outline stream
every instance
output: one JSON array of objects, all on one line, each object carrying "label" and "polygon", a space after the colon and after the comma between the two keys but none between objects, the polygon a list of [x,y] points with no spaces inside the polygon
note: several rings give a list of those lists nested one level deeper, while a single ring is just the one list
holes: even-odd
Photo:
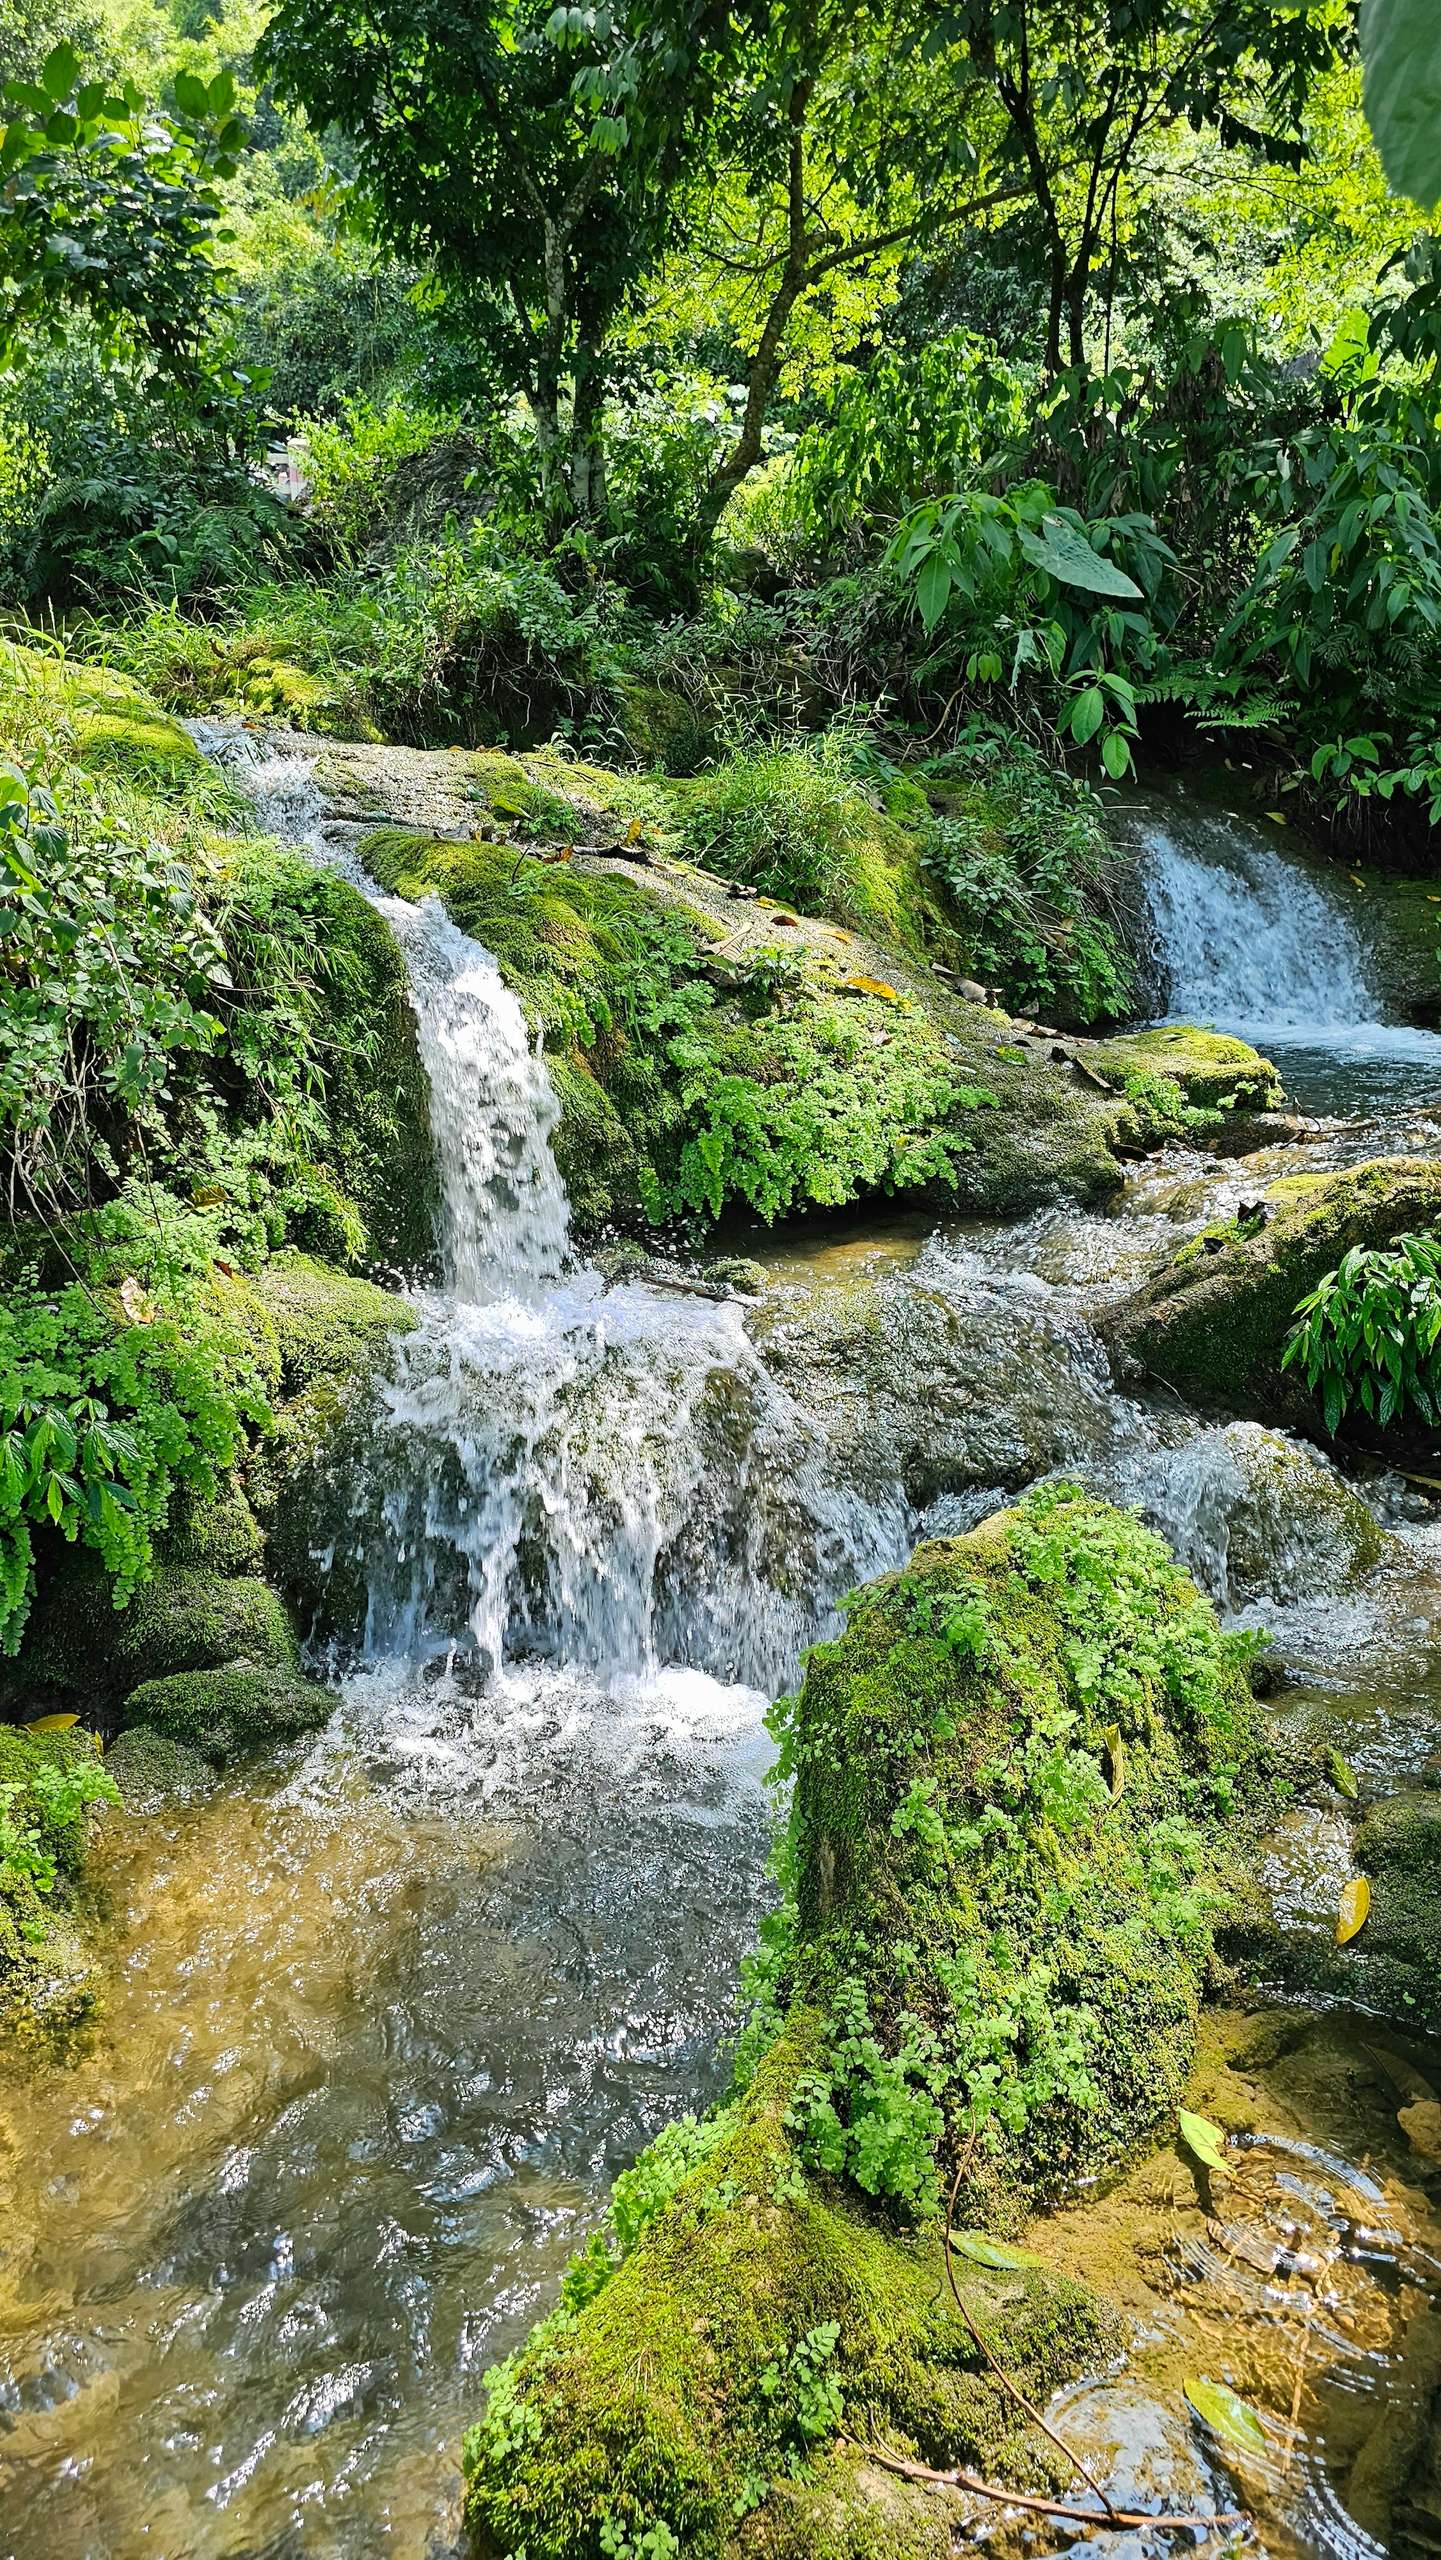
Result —
[{"label": "stream", "polygon": [[[766,1279],[755,1304],[638,1282],[612,1286],[572,1251],[547,1072],[491,959],[436,906],[382,897],[357,868],[354,828],[326,821],[306,756],[209,725],[200,742],[241,781],[263,826],[358,880],[404,948],[428,1075],[443,1199],[443,1263],[385,1380],[336,1527],[369,1590],[366,1642],[322,1735],[143,1819],[110,1819],[98,1854],[119,1954],[96,2050],[71,2070],[15,2080],[0,2119],[0,2548],[9,2560],[441,2560],[456,2547],[459,2435],[478,2410],[483,2372],[543,2311],[615,2174],[665,2122],[723,2087],[739,1967],[763,1907],[773,1819],[764,1713],[849,1588],[902,1560],[919,1532],[964,1526],[1055,1469],[1141,1508],[1230,1616],[1271,1627],[1293,1679],[1278,1712],[1330,1719],[1364,1777],[1404,1782],[1441,1736],[1441,1528],[1415,1491],[1378,1473],[1363,1490],[1389,1535],[1382,1565],[1358,1581],[1327,1514],[1296,1522],[1264,1491],[1253,1425],[1220,1426],[1116,1389],[1091,1324],[1097,1304],[1274,1173],[1441,1148],[1441,1037],[1378,1020],[1365,949],[1321,890],[1243,822],[1172,799],[1137,810],[1168,1017],[1242,1031],[1275,1057],[1306,1121],[1296,1144],[1235,1162],[1177,1146],[1135,1168],[1115,1205],[984,1229],[897,1213],[754,1242]],[[1416,2343],[1441,2325],[1441,2183],[1408,2146],[1356,2020],[1265,2006],[1210,2017],[1197,2086],[1251,2091],[1257,2120],[1254,2215],[1278,2240],[1270,2266],[1217,2238],[1173,2149],[1052,2219],[1038,2245],[1109,2287],[1136,2319],[1134,2355],[1065,2395],[1065,2421],[1123,2499],[1248,2506],[1265,2550],[1306,2556],[1436,2548],[1378,2540],[1377,2430],[1417,2378]],[[1241,2484],[1205,2455],[1178,2399],[1181,2372],[1221,2372],[1284,2422]],[[1343,1826],[1305,1813],[1271,1847],[1272,1883],[1297,1912],[1334,1912]]]}]

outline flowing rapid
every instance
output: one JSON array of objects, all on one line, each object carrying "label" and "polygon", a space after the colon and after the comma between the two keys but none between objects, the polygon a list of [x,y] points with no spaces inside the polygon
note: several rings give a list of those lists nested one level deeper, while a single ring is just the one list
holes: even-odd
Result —
[{"label": "flowing rapid", "polygon": [[[772,1821],[764,1713],[848,1588],[897,1562],[919,1531],[963,1528],[1035,1478],[1065,1472],[1142,1509],[1229,1613],[1277,1628],[1292,1680],[1287,1713],[1336,1719],[1363,1776],[1404,1778],[1441,1725],[1441,1555],[1404,1486],[1374,1487],[1384,1565],[1357,1573],[1354,1523],[1377,1524],[1317,1454],[1247,1424],[1202,1424],[1169,1401],[1118,1394],[1092,1322],[1098,1304],[1265,1180],[1267,1167],[1176,1149],[1136,1169],[1116,1209],[1050,1208],[1009,1229],[889,1221],[765,1242],[766,1285],[752,1306],[665,1275],[614,1285],[572,1245],[547,1062],[493,960],[433,903],[381,896],[358,861],[359,827],[328,818],[307,750],[197,723],[265,826],[372,897],[404,952],[431,1098],[442,1213],[436,1255],[336,1485],[327,1548],[367,1593],[365,1636],[319,1738],[106,1834],[119,1957],[98,2049],[72,2073],[19,2084],[0,2151],[0,2486],[7,2560],[447,2560],[455,2545],[456,2451],[490,2365],[543,2311],[615,2174],[666,2121],[709,2100],[722,2081],[739,1965],[765,1906]],[[1320,1109],[1329,1050],[1396,1147],[1436,1152],[1436,1071],[1393,1085],[1364,951],[1325,892],[1236,825],[1167,812],[1142,845],[1170,1009],[1255,1032],[1266,1021]],[[1237,2280],[1204,2216],[1180,2243],[1165,2162],[1146,2167],[1130,2203],[1076,2206],[1075,2264],[1103,2242],[1149,2273],[1128,2366],[1077,2386],[1066,2419],[1126,2496],[1213,2508],[1231,2493],[1199,2465],[1177,2378],[1238,2318],[1273,2342],[1281,2407],[1297,2350],[1281,2286]],[[1441,2317],[1441,2222],[1416,2191],[1392,2114],[1367,2150],[1365,2249],[1337,2258],[1336,2323],[1308,2339],[1308,2440],[1265,2504],[1264,2546],[1281,2560],[1375,2560],[1334,2490],[1344,2453],[1404,2381],[1386,2343],[1396,2298]],[[1351,2124],[1355,2039],[1323,2023],[1300,2064],[1251,2059],[1241,2022],[1237,2083],[1276,2153],[1275,2227],[1334,2247],[1339,2153],[1298,2150],[1295,2123]],[[1336,1844],[1299,1810],[1275,1882],[1302,1907],[1334,1907]],[[1317,1169],[1375,1152],[1375,1129],[1333,1114],[1302,1145]]]}]

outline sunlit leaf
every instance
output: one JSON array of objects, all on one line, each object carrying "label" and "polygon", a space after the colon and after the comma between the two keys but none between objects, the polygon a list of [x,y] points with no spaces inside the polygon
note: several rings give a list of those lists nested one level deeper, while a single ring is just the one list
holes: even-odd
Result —
[{"label": "sunlit leaf", "polygon": [[1177,2114],[1181,2137],[1193,2154],[1207,2168],[1226,2174],[1232,2174],[1223,2153],[1224,2133],[1208,2120],[1182,2108]]},{"label": "sunlit leaf", "polygon": [[952,2250],[978,2264],[998,2271],[1015,2271],[1044,2267],[1047,2262],[1037,2255],[996,2239],[982,2232],[971,2230],[951,2230],[950,2239]]},{"label": "sunlit leaf", "polygon": [[1365,71],[1364,101],[1388,181],[1396,191],[1428,210],[1441,198],[1441,15],[1433,0],[1362,0],[1360,42]]},{"label": "sunlit leaf", "polygon": [[54,1712],[28,1720],[24,1730],[33,1734],[64,1731],[75,1727],[80,1720],[77,1712]]},{"label": "sunlit leaf", "polygon": [[1371,1894],[1369,1882],[1363,1875],[1349,1880],[1342,1890],[1336,1928],[1336,1944],[1346,1945],[1359,1934],[1369,1915]]},{"label": "sunlit leaf", "polygon": [[1118,1726],[1113,1724],[1105,1728],[1104,1739],[1108,1759],[1111,1794],[1116,1799],[1124,1793],[1126,1762],[1124,1739]]},{"label": "sunlit leaf", "polygon": [[1228,2386],[1199,2377],[1186,2377],[1182,2385],[1186,2399],[1193,2411],[1216,2436],[1249,2451],[1265,2451],[1267,2441],[1263,2424],[1255,2411]]},{"label": "sunlit leaf", "polygon": [[1354,1771],[1339,1751],[1333,1748],[1326,1750],[1325,1761],[1328,1775],[1339,1793],[1349,1801],[1356,1801],[1359,1796],[1359,1787]]}]

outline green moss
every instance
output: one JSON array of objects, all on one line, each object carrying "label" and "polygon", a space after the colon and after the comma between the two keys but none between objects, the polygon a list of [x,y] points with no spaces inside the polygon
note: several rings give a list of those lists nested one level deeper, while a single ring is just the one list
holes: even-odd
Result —
[{"label": "green moss", "polygon": [[1426,1229],[1441,1219],[1441,1164],[1417,1158],[1378,1159],[1340,1173],[1286,1179],[1270,1188],[1265,1215],[1215,1225],[1183,1247],[1138,1293],[1101,1321],[1122,1359],[1157,1376],[1198,1403],[1272,1419],[1318,1423],[1316,1406],[1295,1371],[1283,1375],[1280,1361],[1298,1302],[1355,1245],[1384,1245],[1403,1232]]},{"label": "green moss", "polygon": [[[95,1736],[82,1730],[36,1735],[17,1725],[0,1724],[0,2030],[50,2043],[69,2035],[92,2015],[98,1991],[98,1980],[74,1921],[75,1896],[82,1881],[90,1817],[84,1797],[103,1785]],[[51,1880],[33,1873],[23,1844],[29,1842],[54,1865]],[[83,1782],[56,1789],[57,1778]]]},{"label": "green moss", "polygon": [[271,1334],[278,1360],[278,1386],[291,1397],[321,1381],[345,1385],[372,1372],[395,1334],[413,1329],[417,1318],[406,1301],[364,1279],[335,1270],[299,1252],[289,1251],[274,1256],[246,1288],[260,1322]]},{"label": "green moss", "polygon": [[216,1782],[213,1768],[201,1752],[143,1725],[134,1725],[119,1735],[106,1754],[106,1767],[118,1787],[126,1810],[143,1815],[192,1801],[208,1792]]},{"label": "green moss", "polygon": [[258,1667],[293,1669],[297,1661],[296,1641],[277,1594],[255,1576],[228,1577],[194,1565],[161,1566],[121,1610],[113,1607],[103,1565],[85,1550],[67,1550],[49,1571],[28,1628],[17,1674],[38,1689],[108,1711],[144,1680],[244,1658]]},{"label": "green moss", "polygon": [[1130,1077],[1160,1077],[1177,1085],[1186,1103],[1198,1110],[1249,1113],[1280,1108],[1285,1096],[1276,1068],[1245,1041],[1190,1026],[1170,1026],[1108,1038],[1087,1047],[1086,1055],[1124,1085]]},{"label": "green moss", "polygon": [[166,1563],[196,1567],[222,1575],[252,1576],[262,1568],[264,1549],[263,1533],[240,1485],[231,1478],[210,1502],[182,1497],[163,1540]]},{"label": "green moss", "polygon": [[507,846],[434,840],[387,828],[361,849],[379,879],[408,896],[440,894],[459,924],[491,950],[540,1033],[563,1114],[555,1146],[579,1227],[709,1224],[734,1206],[770,1218],[872,1195],[931,1194],[999,1214],[1067,1188],[1091,1196],[1118,1180],[1105,1112],[1048,1063],[998,1054],[993,1016],[936,990],[898,987],[805,944],[787,952],[758,946],[719,961],[713,947],[726,929],[672,877],[653,891],[630,877],[536,860]]},{"label": "green moss", "polygon": [[[794,2087],[818,2053],[820,2021],[798,2015],[720,2128],[718,2137],[629,2254],[576,2316],[563,2311],[493,2383],[488,2417],[468,2442],[468,2523],[477,2551],[559,2560],[597,2553],[606,2519],[636,2534],[661,2517],[689,2554],[732,2549],[746,2504],[816,2462],[813,2488],[829,2478],[836,2405],[804,2390],[809,2374],[839,2387],[847,2428],[908,2439],[936,2461],[971,2457],[992,2469],[1038,2475],[1023,2427],[948,2298],[937,2232],[911,2239],[886,2229],[802,2169],[787,2116]],[[1039,2397],[1111,2342],[1110,2324],[1078,2287],[1031,2269],[1012,2277],[978,2276],[973,2303],[1006,2366]],[[818,2555],[834,2547],[790,2513],[785,2547]]]},{"label": "green moss", "polygon": [[145,1727],[169,1741],[189,1746],[220,1766],[267,1744],[316,1730],[328,1720],[335,1701],[323,1686],[300,1678],[287,1666],[258,1667],[248,1662],[235,1662],[146,1680],[128,1695],[121,1711],[126,1722]]},{"label": "green moss", "polygon": [[[870,2436],[1023,2485],[1050,2477],[1052,2456],[996,2382],[949,2297],[938,2213],[943,2185],[961,2163],[960,2219],[995,2228],[1118,2160],[1174,2108],[1185,2086],[1215,1907],[1234,1862],[1236,1808],[1254,1819],[1271,1778],[1238,1642],[1138,1521],[1063,1489],[1040,1492],[964,1539],[934,1542],[856,1600],[843,1638],[813,1649],[801,1695],[778,1710],[783,1770],[796,1779],[787,1856],[793,1896],[757,1964],[738,2095],[702,2128],[671,2129],[617,2186],[608,2231],[573,2264],[558,2310],[495,2376],[485,2418],[467,2441],[467,2520],[477,2553],[578,2560],[660,2523],[698,2560],[741,2548],[803,2560],[935,2558],[948,2547],[932,2510],[873,2471],[853,2450]],[[1115,2328],[1095,2298],[1034,2262],[991,2271],[966,2260],[964,2287],[997,2356],[1035,2401],[1104,2352]]]}]

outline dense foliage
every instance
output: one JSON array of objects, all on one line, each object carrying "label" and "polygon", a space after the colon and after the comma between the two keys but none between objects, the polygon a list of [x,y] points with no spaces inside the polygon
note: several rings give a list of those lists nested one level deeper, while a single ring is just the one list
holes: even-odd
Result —
[{"label": "dense foliage", "polygon": [[1379,1426],[1415,1419],[1434,1428],[1441,1419],[1441,1238],[1407,1234],[1385,1248],[1353,1247],[1299,1304],[1282,1365],[1297,1366],[1320,1402],[1328,1431],[1335,1433],[1353,1405]]}]

